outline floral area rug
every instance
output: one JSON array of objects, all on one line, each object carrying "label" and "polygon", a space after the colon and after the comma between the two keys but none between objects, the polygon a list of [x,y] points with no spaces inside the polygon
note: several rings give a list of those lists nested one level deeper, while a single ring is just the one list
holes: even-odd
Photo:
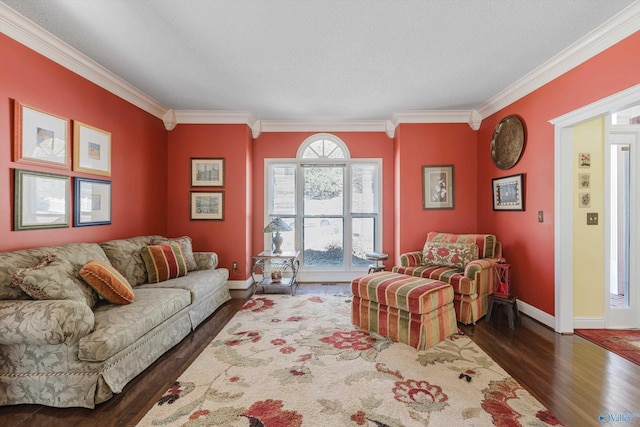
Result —
[{"label": "floral area rug", "polygon": [[350,322],[351,298],[343,296],[317,296],[257,295],[250,299],[140,422],[138,426],[248,426],[252,427],[341,426],[533,426],[560,425],[558,420],[466,336],[454,335],[428,350],[423,351],[357,330]]},{"label": "floral area rug", "polygon": [[611,351],[628,360],[640,365],[640,330],[636,329],[630,330],[600,329],[575,329],[575,334]]}]

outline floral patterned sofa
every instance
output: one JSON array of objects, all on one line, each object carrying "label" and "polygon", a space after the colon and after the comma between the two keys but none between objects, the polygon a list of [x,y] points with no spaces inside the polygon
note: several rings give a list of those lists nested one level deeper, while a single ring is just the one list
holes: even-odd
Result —
[{"label": "floral patterned sofa", "polygon": [[496,283],[496,276],[493,266],[502,258],[502,247],[493,234],[459,234],[435,232],[429,232],[422,251],[411,252],[402,254],[400,258],[400,265],[393,267],[392,272],[443,281],[453,286],[454,292],[454,304],[457,320],[464,324],[474,324],[486,314],[488,306],[488,296],[493,293]]},{"label": "floral patterned sofa", "polygon": [[[227,287],[228,270],[217,266],[217,255],[212,252],[192,253],[190,237],[168,239],[161,236],[142,236],[101,243],[78,243],[0,253],[0,405],[23,404],[40,404],[57,407],[93,407],[120,392],[127,383],[183,339],[205,319],[231,297]],[[164,280],[162,267],[156,269],[158,283],[147,283],[151,273],[148,260],[143,257],[144,248],[168,248],[174,251],[177,269]],[[111,284],[105,289],[88,286],[87,265],[102,265],[114,282],[102,278],[98,284]]]}]

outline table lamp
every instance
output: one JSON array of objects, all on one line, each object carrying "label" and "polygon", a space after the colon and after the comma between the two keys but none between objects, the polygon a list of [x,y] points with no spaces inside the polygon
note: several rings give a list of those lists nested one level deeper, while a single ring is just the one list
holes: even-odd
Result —
[{"label": "table lamp", "polygon": [[281,244],[282,246],[283,238],[280,234],[281,231],[290,231],[292,230],[280,217],[276,217],[263,229],[264,233],[274,233],[272,240],[274,246],[273,253],[277,254],[282,253]]}]

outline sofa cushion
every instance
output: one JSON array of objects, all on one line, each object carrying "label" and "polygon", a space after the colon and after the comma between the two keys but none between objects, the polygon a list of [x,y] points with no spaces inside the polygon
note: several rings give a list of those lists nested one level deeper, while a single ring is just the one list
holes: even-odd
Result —
[{"label": "sofa cushion", "polygon": [[71,263],[76,271],[89,260],[93,258],[97,259],[108,260],[105,254],[97,243],[74,243],[62,245],[27,249],[0,253],[0,300],[32,299],[27,294],[18,287],[11,284],[11,277],[19,268],[27,268],[35,266],[44,257],[51,254],[57,255],[59,259],[63,259]]},{"label": "sofa cushion", "polygon": [[98,294],[108,301],[117,304],[128,304],[134,301],[135,297],[132,287],[124,277],[112,266],[107,262],[96,260],[91,260],[80,269],[80,275]]},{"label": "sofa cushion", "polygon": [[97,302],[97,296],[94,291],[77,277],[72,264],[66,260],[60,259],[55,255],[50,255],[45,257],[35,267],[18,269],[12,276],[12,282],[26,293],[36,300],[72,300],[84,303],[92,308]]},{"label": "sofa cushion", "polygon": [[462,243],[474,243],[478,245],[480,258],[492,258],[495,256],[496,242],[495,236],[490,234],[459,234],[435,232],[428,232],[426,240],[428,242]]},{"label": "sofa cushion", "polygon": [[462,268],[468,263],[478,258],[478,246],[474,243],[455,243],[433,242],[426,241],[423,250],[423,264],[430,266],[445,266]]},{"label": "sofa cushion", "polygon": [[141,253],[141,249],[146,246],[154,244],[153,242],[163,237],[158,235],[152,235],[150,236],[140,236],[128,239],[123,239],[113,240],[101,243],[100,246],[104,251],[110,262],[127,280],[133,287],[146,283],[148,280],[146,268]]},{"label": "sofa cushion", "polygon": [[428,266],[421,265],[408,267],[398,266],[393,266],[393,272],[419,277],[446,282],[452,286],[455,294],[470,295],[475,295],[477,291],[475,280],[465,276],[463,269],[452,267]]},{"label": "sofa cushion", "polygon": [[213,292],[226,282],[226,271],[222,269],[214,270],[202,270],[191,272],[186,276],[179,277],[168,281],[147,284],[139,286],[140,289],[167,288],[171,288],[188,290],[191,294],[191,298],[192,303],[197,302]]},{"label": "sofa cushion", "polygon": [[79,346],[79,359],[87,361],[104,361],[138,340],[148,332],[190,304],[190,296],[188,291],[180,289],[141,289],[135,288],[135,302],[128,305],[117,305],[106,303],[98,304],[94,311],[95,323],[94,332],[80,339]]},{"label": "sofa cushion", "polygon": [[193,271],[198,269],[197,263],[195,259],[192,247],[192,239],[188,236],[181,236],[183,237],[171,238],[162,238],[155,241],[154,244],[155,245],[171,242],[175,242],[179,244],[182,250],[183,255],[187,266],[187,271]]},{"label": "sofa cushion", "polygon": [[187,270],[186,263],[180,245],[174,241],[169,243],[158,245],[152,245],[142,248],[141,253],[143,259],[146,267],[149,283],[156,283],[187,275]]}]

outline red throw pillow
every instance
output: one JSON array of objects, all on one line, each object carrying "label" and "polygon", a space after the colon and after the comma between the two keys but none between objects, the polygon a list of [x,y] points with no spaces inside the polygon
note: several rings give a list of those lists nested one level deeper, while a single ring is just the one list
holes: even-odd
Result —
[{"label": "red throw pillow", "polygon": [[143,259],[147,270],[149,283],[156,283],[178,277],[187,275],[187,268],[181,247],[178,243],[172,242],[162,244],[143,247],[141,253]]}]

